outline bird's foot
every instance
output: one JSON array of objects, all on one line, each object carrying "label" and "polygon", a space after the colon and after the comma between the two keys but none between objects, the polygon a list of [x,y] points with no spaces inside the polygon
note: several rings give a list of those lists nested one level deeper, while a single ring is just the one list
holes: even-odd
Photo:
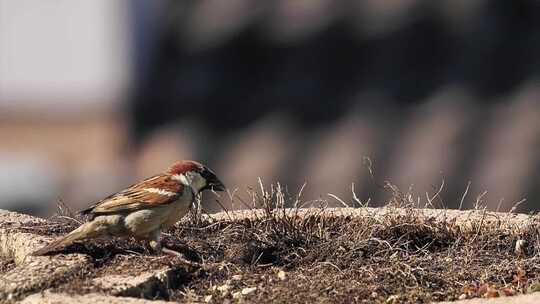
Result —
[{"label": "bird's foot", "polygon": [[191,260],[186,259],[185,255],[177,251],[162,246],[161,242],[151,241],[150,242],[150,246],[155,254],[159,255],[161,254],[165,254],[176,258],[181,260],[183,263],[191,265],[197,265],[198,263],[190,261]]},{"label": "bird's foot", "polygon": [[185,255],[179,252],[168,248],[162,247],[161,250],[162,253],[172,256],[182,261],[182,263],[192,266],[195,266],[200,265],[197,262],[191,261],[187,259],[186,259]]},{"label": "bird's foot", "polygon": [[162,247],[161,250],[161,252],[166,254],[169,255],[177,257],[185,258],[185,256],[181,253],[179,252],[168,248]]}]

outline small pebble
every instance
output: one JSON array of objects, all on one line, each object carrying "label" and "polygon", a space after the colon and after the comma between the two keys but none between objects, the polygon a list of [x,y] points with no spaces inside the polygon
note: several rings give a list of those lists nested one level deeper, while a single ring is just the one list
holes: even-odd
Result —
[{"label": "small pebble", "polygon": [[242,295],[241,292],[234,292],[232,295],[234,299],[240,299]]},{"label": "small pebble", "polygon": [[250,287],[242,289],[241,294],[243,295],[247,295],[252,293],[256,291],[257,289],[257,287]]},{"label": "small pebble", "polygon": [[242,275],[234,275],[230,278],[232,278],[232,280],[237,280],[237,281],[242,279]]},{"label": "small pebble", "polygon": [[518,255],[522,255],[524,254],[524,250],[526,243],[526,241],[524,240],[517,240],[515,245],[515,249],[514,252]]},{"label": "small pebble", "polygon": [[230,290],[231,286],[226,284],[224,285],[218,286],[217,289],[219,291],[223,294],[225,294]]}]

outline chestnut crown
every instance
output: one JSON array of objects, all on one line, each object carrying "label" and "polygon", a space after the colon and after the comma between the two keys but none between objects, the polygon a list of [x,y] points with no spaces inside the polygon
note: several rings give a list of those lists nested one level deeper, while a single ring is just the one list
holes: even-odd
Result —
[{"label": "chestnut crown", "polygon": [[177,176],[184,176],[188,182],[193,183],[200,184],[198,191],[202,191],[207,189],[211,189],[215,191],[224,191],[225,187],[223,183],[219,180],[214,172],[202,164],[198,162],[190,160],[184,160],[175,163],[171,165],[167,171],[167,173]]}]

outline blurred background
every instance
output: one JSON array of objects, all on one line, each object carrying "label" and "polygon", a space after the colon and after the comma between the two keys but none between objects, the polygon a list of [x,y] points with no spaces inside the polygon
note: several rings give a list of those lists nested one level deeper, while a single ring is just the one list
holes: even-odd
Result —
[{"label": "blurred background", "polygon": [[[213,168],[231,190],[237,188],[240,197],[261,178],[265,184],[281,181],[294,196],[305,182],[304,201],[327,197],[330,192],[351,203],[351,183],[360,199],[375,206],[383,204],[389,195],[377,185],[388,181],[425,199],[425,192],[435,193],[444,179],[441,199],[447,207],[457,208],[470,182],[462,207],[472,208],[478,195],[486,191],[482,201],[492,209],[509,210],[517,201],[527,198],[518,211],[538,210],[540,203],[540,1],[528,0],[293,0],[113,1],[109,0],[75,1],[0,0],[0,208],[42,215],[53,214],[58,197],[75,211],[140,179],[160,171],[177,159],[196,159]],[[210,193],[206,195],[205,209],[219,211]],[[370,157],[376,183],[371,179],[363,157]],[[230,208],[227,195],[220,200]]]}]

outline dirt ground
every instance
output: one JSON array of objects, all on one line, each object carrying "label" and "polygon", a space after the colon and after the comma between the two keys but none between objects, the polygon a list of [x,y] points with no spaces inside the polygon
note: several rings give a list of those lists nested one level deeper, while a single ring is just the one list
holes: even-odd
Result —
[{"label": "dirt ground", "polygon": [[[159,289],[145,298],[218,303],[242,301],[265,303],[324,303],[347,302],[372,303],[422,303],[480,297],[496,297],[527,293],[529,289],[535,289],[540,280],[539,219],[532,215],[518,227],[513,223],[495,219],[481,210],[474,211],[476,215],[459,223],[454,220],[438,220],[411,206],[396,206],[396,199],[390,202],[384,215],[376,216],[367,212],[353,216],[328,213],[324,207],[304,210],[282,208],[298,202],[275,193],[266,193],[255,198],[261,208],[257,211],[244,211],[250,216],[234,217],[224,214],[219,218],[192,214],[169,231],[164,238],[166,246],[182,253],[185,259],[163,255],[157,256],[148,251],[144,243],[131,240],[96,240],[78,243],[51,254],[83,253],[91,256],[92,264],[49,288],[56,292],[83,294],[94,292],[109,293],[91,282],[97,278],[109,275],[123,275],[136,276],[145,271],[172,268],[175,275],[166,288]],[[78,225],[70,220],[48,220],[47,225],[24,228],[26,232],[44,235],[60,235],[73,229]],[[13,266],[9,261],[0,263],[0,273]],[[135,298],[143,295],[131,294]]]},{"label": "dirt ground", "polygon": [[15,263],[14,262],[10,260],[8,261],[0,260],[0,273],[4,273],[14,268],[15,267]]}]

